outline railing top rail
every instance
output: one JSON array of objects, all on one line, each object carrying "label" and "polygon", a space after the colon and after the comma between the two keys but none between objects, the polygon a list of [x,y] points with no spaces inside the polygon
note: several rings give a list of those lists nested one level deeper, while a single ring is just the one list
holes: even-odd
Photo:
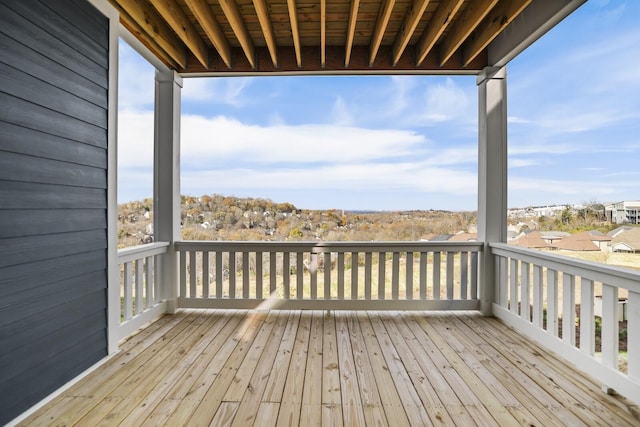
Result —
[{"label": "railing top rail", "polygon": [[167,242],[155,242],[149,244],[139,245],[118,250],[118,254],[117,258],[119,264],[150,256],[161,254],[166,252],[171,243]]},{"label": "railing top rail", "polygon": [[339,252],[366,252],[441,251],[445,252],[452,251],[463,251],[478,252],[482,250],[483,244],[479,242],[440,242],[376,241],[371,242],[345,241],[298,241],[294,242],[272,241],[175,241],[176,250],[193,251],[206,250],[214,251],[261,252],[309,252],[316,253]]},{"label": "railing top rail", "polygon": [[510,257],[516,254],[518,259],[527,262],[542,264],[555,270],[561,271],[595,281],[621,287],[640,293],[640,271],[636,271],[627,268],[607,265],[606,264],[582,260],[532,249],[517,247],[502,243],[490,243],[491,252],[497,255]]}]

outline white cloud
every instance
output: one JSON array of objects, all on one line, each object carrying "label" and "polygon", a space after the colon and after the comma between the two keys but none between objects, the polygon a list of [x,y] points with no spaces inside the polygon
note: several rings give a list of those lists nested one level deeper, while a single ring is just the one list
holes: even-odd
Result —
[{"label": "white cloud", "polygon": [[152,110],[154,105],[155,89],[155,69],[143,58],[122,40],[119,45],[119,67],[118,90],[118,106],[120,111],[127,110]]},{"label": "white cloud", "polygon": [[425,94],[426,108],[424,116],[431,121],[440,122],[449,121],[463,117],[467,120],[471,102],[465,91],[456,84],[453,79],[447,78],[443,84],[439,84],[428,87]]},{"label": "white cloud", "polygon": [[247,104],[249,100],[244,90],[252,84],[254,78],[246,77],[235,77],[233,78],[186,78],[183,80],[182,99],[186,102],[207,102],[230,105],[236,107],[241,107]]},{"label": "white cloud", "polygon": [[378,159],[397,158],[411,154],[427,142],[423,136],[412,131],[402,130],[374,130],[356,127],[329,125],[271,126],[267,127],[245,124],[237,120],[221,116],[210,119],[199,116],[183,115],[182,128],[182,159],[185,164],[200,167],[206,166],[208,162],[221,160],[253,162],[268,164],[287,162],[292,163],[312,163],[331,162],[342,163]]},{"label": "white cloud", "polygon": [[340,126],[350,126],[355,123],[354,119],[343,97],[338,96],[335,101],[332,109],[333,123]]}]

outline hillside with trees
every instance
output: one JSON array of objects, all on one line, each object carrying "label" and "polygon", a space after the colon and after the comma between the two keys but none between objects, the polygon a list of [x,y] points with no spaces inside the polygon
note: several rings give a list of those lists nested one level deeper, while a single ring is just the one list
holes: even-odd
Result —
[{"label": "hillside with trees", "polygon": [[[198,197],[182,196],[181,213],[182,239],[189,240],[316,240],[339,241],[343,240],[368,241],[418,240],[428,235],[453,233],[475,229],[475,212],[454,212],[438,210],[416,211],[352,212],[335,209],[325,210],[315,210],[301,209],[288,202],[280,202],[259,198],[241,198],[214,194]],[[119,247],[125,247],[153,241],[153,204],[151,198],[119,205]]]}]

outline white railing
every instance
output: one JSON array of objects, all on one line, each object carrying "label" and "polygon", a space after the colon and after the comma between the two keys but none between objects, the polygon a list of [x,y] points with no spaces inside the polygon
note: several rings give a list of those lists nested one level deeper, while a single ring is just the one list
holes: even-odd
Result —
[{"label": "white railing", "polygon": [[158,242],[118,250],[118,263],[120,270],[120,297],[121,309],[120,338],[126,337],[136,329],[155,317],[159,312],[164,311],[160,297],[161,293],[157,276],[160,255],[166,253],[169,246],[168,242]]},{"label": "white railing", "polygon": [[[497,284],[493,311],[496,316],[560,354],[599,380],[606,388],[616,390],[636,402],[640,402],[640,272],[571,258],[545,252],[513,247],[505,244],[490,244],[491,253],[496,256],[496,274]],[[621,321],[626,322],[626,330],[620,330]]]},{"label": "white railing", "polygon": [[265,304],[272,308],[325,309],[421,309],[479,310],[478,287],[478,257],[483,245],[475,242],[436,243],[428,242],[241,242],[183,241],[174,243],[179,256],[179,307],[204,308],[255,308]]}]

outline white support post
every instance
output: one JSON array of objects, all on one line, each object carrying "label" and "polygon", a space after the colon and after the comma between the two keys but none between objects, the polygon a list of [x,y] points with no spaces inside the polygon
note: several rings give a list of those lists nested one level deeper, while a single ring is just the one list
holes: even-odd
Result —
[{"label": "white support post", "polygon": [[177,256],[173,244],[180,236],[180,130],[182,78],[176,73],[172,71],[156,71],[155,100],[154,173],[154,236],[156,241],[171,242],[167,252],[160,257],[160,267],[158,280],[160,281],[160,299],[166,300],[169,313],[174,313],[177,309],[178,288],[177,271]]},{"label": "white support post", "polygon": [[481,308],[482,313],[487,316],[491,315],[495,296],[494,285],[497,278],[494,258],[490,253],[488,244],[496,242],[506,243],[507,181],[507,108],[506,69],[487,67],[479,76],[477,81],[479,92],[479,127],[478,182],[478,239],[484,243],[480,272]]}]

